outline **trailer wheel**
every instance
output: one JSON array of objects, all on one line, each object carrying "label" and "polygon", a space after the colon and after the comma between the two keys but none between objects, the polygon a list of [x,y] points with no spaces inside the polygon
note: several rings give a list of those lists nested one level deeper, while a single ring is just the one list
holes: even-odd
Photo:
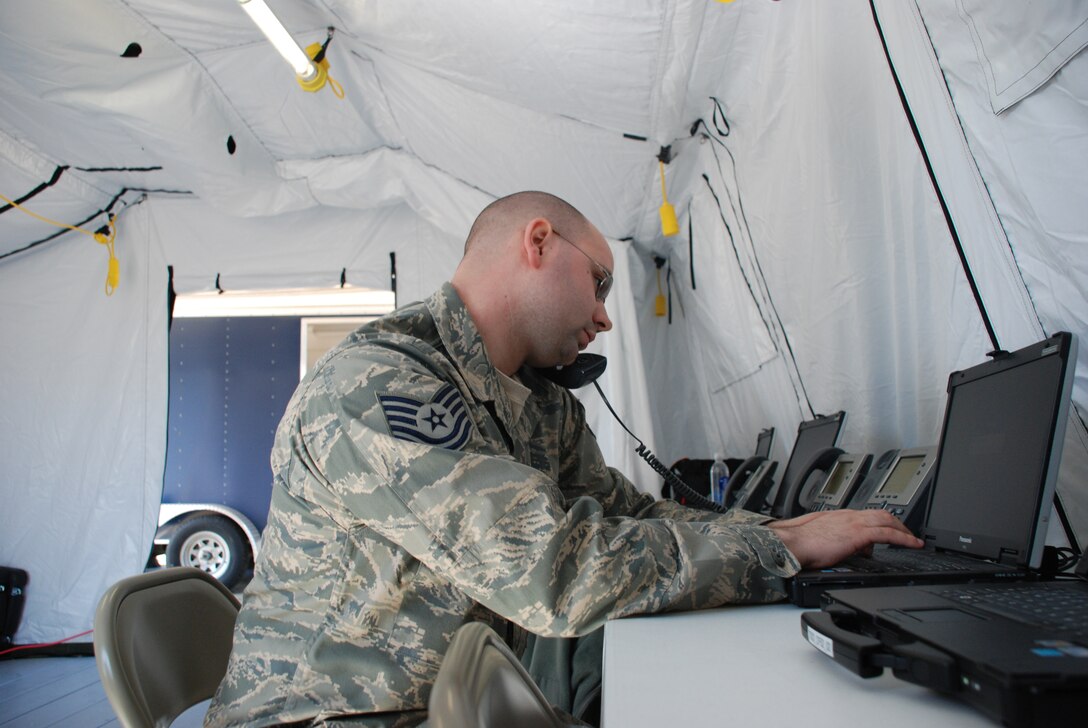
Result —
[{"label": "trailer wheel", "polygon": [[167,564],[171,566],[187,566],[199,568],[210,574],[230,589],[242,578],[248,565],[247,551],[242,535],[229,519],[212,515],[190,517],[178,525],[168,543],[166,555]]}]

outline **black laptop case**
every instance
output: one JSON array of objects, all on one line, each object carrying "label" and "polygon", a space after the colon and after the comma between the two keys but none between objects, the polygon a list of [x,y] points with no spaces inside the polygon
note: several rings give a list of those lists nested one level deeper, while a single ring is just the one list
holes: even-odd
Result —
[{"label": "black laptop case", "polygon": [[960,698],[1004,725],[1018,727],[1084,725],[1088,712],[1088,557],[1082,556],[1077,579],[1037,582],[889,587],[831,591],[826,594],[824,610],[802,613],[802,633],[809,642],[847,668],[864,677],[874,677],[889,667],[897,677]]}]

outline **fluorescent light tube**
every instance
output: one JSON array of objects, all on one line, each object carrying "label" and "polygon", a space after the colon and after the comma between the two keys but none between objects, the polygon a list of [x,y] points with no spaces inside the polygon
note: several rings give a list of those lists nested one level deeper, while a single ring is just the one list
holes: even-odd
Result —
[{"label": "fluorescent light tube", "polygon": [[301,79],[308,81],[313,79],[317,74],[317,69],[311,60],[297,44],[277,18],[267,6],[264,0],[239,0],[239,4]]}]

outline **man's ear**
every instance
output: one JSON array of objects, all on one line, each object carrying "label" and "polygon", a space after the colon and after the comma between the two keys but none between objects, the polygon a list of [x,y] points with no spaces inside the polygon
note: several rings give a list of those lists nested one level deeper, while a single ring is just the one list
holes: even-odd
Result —
[{"label": "man's ear", "polygon": [[545,218],[535,218],[526,225],[523,232],[523,251],[531,268],[537,268],[542,264],[545,251],[545,244],[552,231],[551,225]]}]

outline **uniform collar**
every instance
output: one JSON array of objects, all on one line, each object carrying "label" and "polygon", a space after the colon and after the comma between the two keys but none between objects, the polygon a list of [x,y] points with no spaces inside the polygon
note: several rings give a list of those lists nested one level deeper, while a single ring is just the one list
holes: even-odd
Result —
[{"label": "uniform collar", "polygon": [[514,422],[513,411],[510,400],[498,378],[498,373],[488,356],[481,336],[468,310],[451,282],[446,282],[424,302],[432,316],[436,329],[446,350],[461,372],[467,385],[478,400],[494,402],[502,419],[510,424]]}]

